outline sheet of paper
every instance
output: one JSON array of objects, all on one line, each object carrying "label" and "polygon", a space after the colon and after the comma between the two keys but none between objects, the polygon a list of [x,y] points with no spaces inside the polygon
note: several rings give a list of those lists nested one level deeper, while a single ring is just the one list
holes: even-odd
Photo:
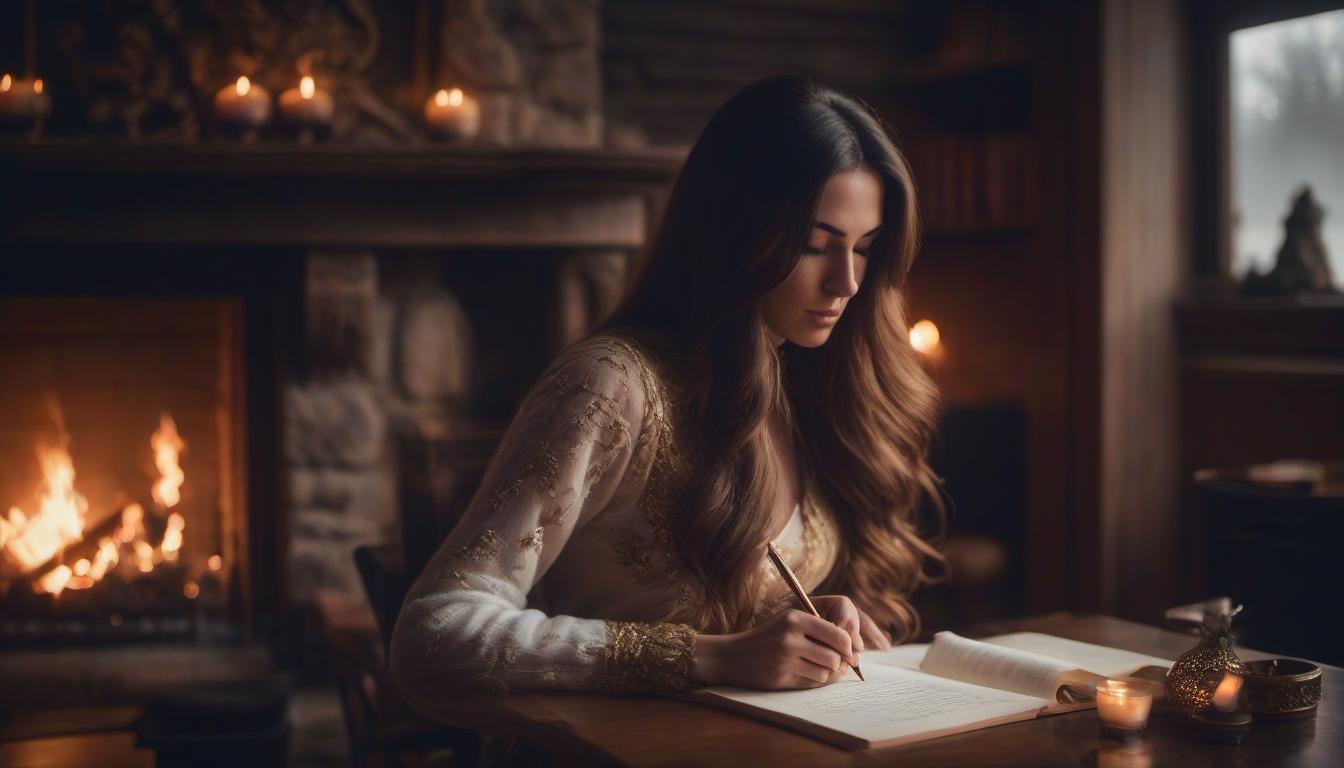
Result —
[{"label": "sheet of paper", "polygon": [[937,676],[1018,693],[1054,702],[1061,674],[1078,667],[1075,663],[1019,649],[1005,647],[965,638],[948,631],[937,633],[920,666],[921,671]]},{"label": "sheet of paper", "polygon": [[820,688],[789,691],[760,691],[723,687],[707,689],[717,695],[762,709],[794,717],[872,741],[884,741],[934,731],[959,728],[970,724],[1021,713],[1033,713],[1044,704],[1038,699],[1005,691],[985,689],[956,681],[936,678],[914,671],[875,664],[863,666],[867,681],[860,681],[851,674],[838,682]]},{"label": "sheet of paper", "polygon": [[914,670],[917,670],[930,644],[911,644],[893,646],[886,650],[877,650],[863,651],[860,655],[860,665],[867,664],[876,664]]},{"label": "sheet of paper", "polygon": [[985,643],[1031,652],[1068,662],[1073,666],[1103,676],[1118,676],[1127,675],[1145,666],[1157,666],[1170,667],[1173,661],[1129,651],[1091,644],[1046,634],[1030,632],[1020,632],[984,639]]}]

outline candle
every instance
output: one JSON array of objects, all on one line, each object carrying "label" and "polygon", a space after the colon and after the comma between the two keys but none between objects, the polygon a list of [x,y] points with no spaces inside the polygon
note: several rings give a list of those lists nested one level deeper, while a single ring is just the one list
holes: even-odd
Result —
[{"label": "candle", "polygon": [[480,107],[476,100],[466,95],[458,87],[450,90],[440,89],[425,103],[424,114],[427,125],[432,132],[440,136],[453,139],[470,139],[478,135],[480,124]]},{"label": "candle", "polygon": [[1104,728],[1123,734],[1135,734],[1145,727],[1152,706],[1153,696],[1151,690],[1141,683],[1116,680],[1107,680],[1097,685],[1097,710]]},{"label": "candle", "polygon": [[1220,712],[1232,712],[1237,708],[1238,698],[1243,681],[1242,677],[1231,672],[1225,672],[1223,677],[1212,697],[1212,707]]},{"label": "candle", "polygon": [[314,80],[311,76],[304,76],[297,88],[288,89],[281,94],[279,101],[279,108],[286,121],[298,125],[308,127],[326,126],[331,122],[334,106],[331,96],[325,91],[316,87]]},{"label": "candle", "polygon": [[253,128],[261,126],[269,119],[271,112],[271,100],[269,92],[262,86],[252,84],[248,77],[240,76],[236,82],[219,90],[214,97],[214,111],[217,118],[222,122]]},{"label": "candle", "polygon": [[0,118],[15,119],[25,119],[47,115],[50,106],[49,97],[45,92],[43,79],[28,80],[14,77],[11,73],[5,73],[0,78]]}]

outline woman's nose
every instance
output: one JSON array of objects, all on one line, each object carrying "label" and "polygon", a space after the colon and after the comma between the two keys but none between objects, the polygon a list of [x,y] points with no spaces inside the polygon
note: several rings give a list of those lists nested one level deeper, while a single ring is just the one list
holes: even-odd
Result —
[{"label": "woman's nose", "polygon": [[858,290],[858,276],[856,270],[856,257],[852,250],[847,249],[831,259],[831,263],[827,273],[827,279],[823,286],[827,293],[838,297],[847,298],[854,296]]}]

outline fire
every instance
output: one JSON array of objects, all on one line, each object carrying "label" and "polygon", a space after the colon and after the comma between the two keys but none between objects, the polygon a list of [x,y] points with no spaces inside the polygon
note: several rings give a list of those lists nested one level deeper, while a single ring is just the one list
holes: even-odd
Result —
[{"label": "fire", "polygon": [[44,477],[39,496],[39,510],[31,517],[17,507],[11,507],[6,518],[0,518],[0,559],[26,572],[42,565],[68,545],[79,540],[83,534],[88,501],[74,489],[75,470],[63,438],[59,446],[38,450],[38,459]]},{"label": "fire", "polygon": [[[15,506],[0,521],[0,565],[14,564],[23,572],[39,567],[83,536],[87,501],[75,491],[73,462],[63,446],[38,452],[44,478],[39,511],[31,517]],[[162,538],[157,548],[148,539],[145,508],[134,502],[123,507],[118,523],[109,536],[101,536],[93,556],[80,558],[71,566],[59,563],[33,582],[35,590],[59,596],[65,589],[85,589],[97,584],[121,562],[141,573],[150,573],[159,562],[176,562],[184,542],[185,517],[177,511],[169,513]],[[186,477],[177,459],[186,446],[169,414],[164,414],[150,441],[159,477],[151,486],[151,497],[165,511],[181,502],[181,487]],[[208,565],[214,571],[223,565],[215,555]]]},{"label": "fire", "polygon": [[180,487],[186,478],[178,462],[178,455],[186,446],[178,434],[175,423],[169,415],[162,414],[160,426],[151,439],[151,446],[154,452],[156,466],[160,474],[160,478],[152,488],[152,498],[164,508],[174,507],[180,500]]}]

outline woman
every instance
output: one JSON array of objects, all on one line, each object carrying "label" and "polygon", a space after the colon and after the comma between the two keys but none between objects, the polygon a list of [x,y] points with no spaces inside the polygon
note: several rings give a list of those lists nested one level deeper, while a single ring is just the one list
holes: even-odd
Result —
[{"label": "woman", "polygon": [[[839,679],[864,647],[884,647],[918,633],[918,619],[906,598],[940,556],[918,533],[914,513],[938,488],[924,457],[936,415],[937,396],[908,343],[899,294],[916,250],[917,217],[909,168],[878,120],[857,101],[799,77],[776,77],[747,86],[718,110],[693,148],[673,188],[660,233],[632,293],[603,328],[562,355],[525,399],[468,510],[408,595],[391,644],[392,671],[409,699],[431,713],[436,699],[468,686],[505,690],[546,687],[620,691],[680,691],[702,683],[777,688],[813,687]],[[764,553],[773,540],[809,592],[823,585],[835,594],[814,599],[826,621],[801,612]]]}]

